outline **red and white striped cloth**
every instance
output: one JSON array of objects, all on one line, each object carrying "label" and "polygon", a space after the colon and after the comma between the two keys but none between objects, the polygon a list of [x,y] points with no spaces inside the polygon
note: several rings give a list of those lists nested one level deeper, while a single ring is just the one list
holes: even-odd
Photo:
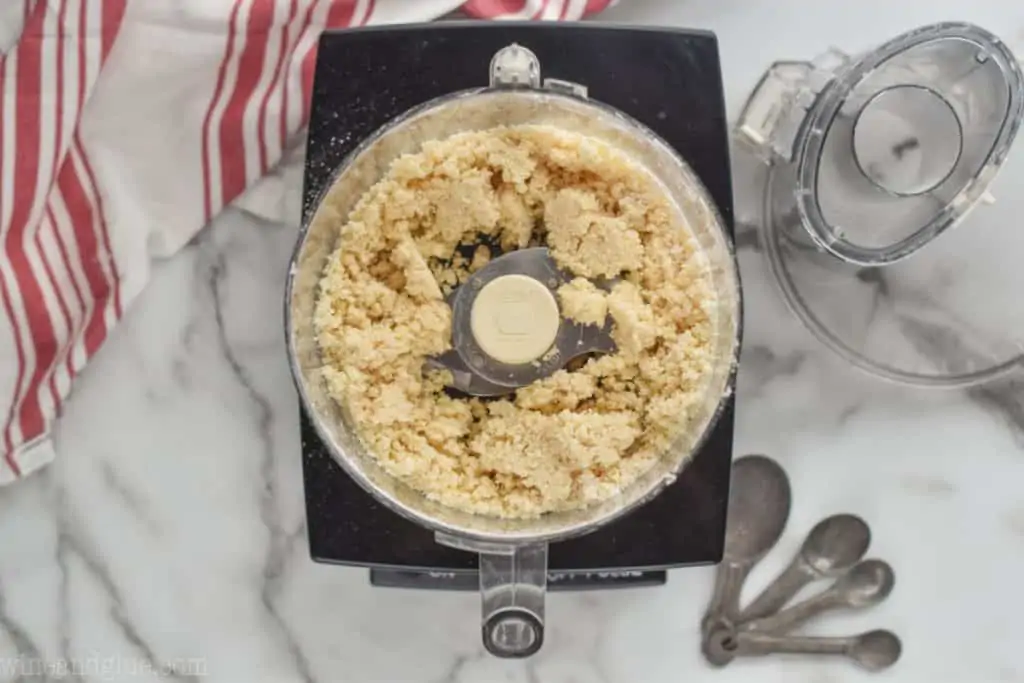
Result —
[{"label": "red and white striped cloth", "polygon": [[48,433],[77,376],[148,281],[151,259],[171,255],[280,160],[287,143],[303,128],[307,115],[318,33],[325,28],[434,19],[461,6],[471,16],[500,19],[577,19],[610,5],[610,0],[343,0],[0,0],[0,303],[4,309],[0,329],[0,484],[8,484],[49,463],[55,455]]}]

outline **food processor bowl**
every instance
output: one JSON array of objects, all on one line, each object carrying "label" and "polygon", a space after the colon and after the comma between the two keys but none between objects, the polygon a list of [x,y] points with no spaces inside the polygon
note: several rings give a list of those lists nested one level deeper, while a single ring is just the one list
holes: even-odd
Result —
[{"label": "food processor bowl", "polygon": [[[541,82],[539,61],[528,49],[512,44],[496,54],[490,68],[490,86],[443,96],[405,113],[371,135],[339,166],[299,236],[286,285],[286,328],[290,362],[300,396],[321,437],[345,472],[381,503],[406,518],[435,531],[437,542],[479,553],[485,644],[492,653],[510,658],[534,653],[542,643],[548,543],[591,531],[653,498],[675,479],[710,432],[733,385],[740,340],[741,306],[739,279],[733,246],[719,213],[697,177],[675,151],[650,130],[618,110],[588,98],[585,86],[549,79]],[[436,503],[386,472],[361,442],[350,414],[328,394],[314,323],[314,309],[325,264],[338,245],[340,230],[357,201],[384,175],[394,159],[419,150],[424,143],[462,132],[525,124],[553,126],[602,140],[627,154],[659,181],[683,223],[692,231],[710,268],[716,303],[713,309],[713,366],[692,424],[650,470],[611,499],[584,509],[551,513],[532,519],[505,519],[471,514]]]}]

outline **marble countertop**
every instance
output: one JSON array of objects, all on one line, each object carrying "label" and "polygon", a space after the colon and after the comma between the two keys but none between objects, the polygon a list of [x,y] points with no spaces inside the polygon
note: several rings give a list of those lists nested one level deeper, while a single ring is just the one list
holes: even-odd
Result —
[{"label": "marble countertop", "polygon": [[[928,392],[885,384],[854,372],[815,343],[784,308],[755,249],[741,249],[749,322],[739,385],[736,453],[765,452],[786,465],[796,494],[791,522],[779,546],[754,574],[747,587],[756,591],[789,558],[815,520],[834,512],[856,512],[873,525],[872,554],[892,562],[899,578],[891,598],[874,611],[823,618],[816,631],[841,635],[883,626],[904,638],[904,658],[887,673],[869,675],[843,661],[782,658],[742,661],[711,671],[698,654],[698,622],[709,595],[713,569],[674,570],[666,587],[548,596],[548,639],[540,655],[522,662],[487,657],[480,646],[478,596],[372,589],[363,570],[317,565],[310,560],[305,538],[295,393],[287,367],[280,323],[282,286],[298,214],[299,165],[295,159],[266,180],[265,201],[230,210],[174,259],[156,264],[153,282],[81,378],[56,433],[59,461],[44,473],[0,492],[0,681],[14,680],[12,662],[41,662],[52,675],[75,670],[89,680],[153,680],[164,675],[238,683],[295,681],[641,683],[699,680],[819,683],[877,680],[1024,683],[1021,569],[1024,565],[1024,384],[1012,382],[967,392]],[[855,52],[922,24],[957,18],[986,26],[1024,53],[1024,5],[1006,0],[860,0],[856,2],[793,0],[623,0],[600,20],[708,28],[720,37],[731,116],[771,60],[812,57],[831,44]],[[749,230],[751,199],[737,186],[739,228]]]}]

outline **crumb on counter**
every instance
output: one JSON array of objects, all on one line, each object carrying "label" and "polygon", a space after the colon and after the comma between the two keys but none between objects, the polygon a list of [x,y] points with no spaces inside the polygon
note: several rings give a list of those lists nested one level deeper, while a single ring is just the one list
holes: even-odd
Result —
[{"label": "crumb on counter", "polygon": [[[362,442],[385,470],[439,503],[473,513],[510,518],[530,518],[554,511],[577,509],[609,498],[647,471],[689,423],[695,407],[702,401],[711,368],[712,292],[708,267],[693,238],[649,174],[611,146],[579,134],[545,126],[520,126],[465,133],[425,143],[419,152],[398,158],[340,225],[340,239],[321,280],[314,320],[330,394],[349,409]],[[557,291],[563,315],[583,324],[603,324],[610,315],[618,353],[591,358],[577,368],[560,370],[502,399],[456,398],[445,392],[447,372],[424,371],[425,360],[451,348],[451,312],[443,297],[493,258],[492,249],[479,245],[469,258],[458,250],[478,242],[481,235],[504,251],[545,243],[559,266],[575,278]],[[609,293],[595,286],[590,278],[618,279]],[[328,192],[325,215],[330,216],[332,197]]]}]

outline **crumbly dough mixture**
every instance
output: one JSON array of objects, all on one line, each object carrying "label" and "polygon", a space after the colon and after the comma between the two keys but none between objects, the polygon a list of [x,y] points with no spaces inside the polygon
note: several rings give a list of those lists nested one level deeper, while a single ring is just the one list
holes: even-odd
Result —
[{"label": "crumbly dough mixture", "polygon": [[608,311],[607,293],[595,285],[588,279],[578,277],[558,289],[558,296],[562,314],[571,320],[581,324],[603,326],[606,322]]},{"label": "crumbly dough mixture", "polygon": [[[647,471],[688,423],[694,404],[701,399],[710,371],[713,295],[706,263],[691,235],[678,224],[655,181],[620,152],[597,140],[555,128],[522,126],[466,133],[425,144],[420,152],[396,159],[383,179],[364,195],[341,229],[341,238],[322,279],[315,322],[331,395],[349,408],[363,441],[387,471],[443,504],[474,513],[521,519],[584,506],[606,499]],[[618,353],[591,359],[524,387],[508,398],[484,400],[446,393],[446,372],[425,371],[424,360],[451,347],[451,313],[442,296],[493,257],[481,239],[504,251],[545,243],[560,266],[576,278],[557,292],[563,314],[584,324],[603,324],[610,315]]]}]

